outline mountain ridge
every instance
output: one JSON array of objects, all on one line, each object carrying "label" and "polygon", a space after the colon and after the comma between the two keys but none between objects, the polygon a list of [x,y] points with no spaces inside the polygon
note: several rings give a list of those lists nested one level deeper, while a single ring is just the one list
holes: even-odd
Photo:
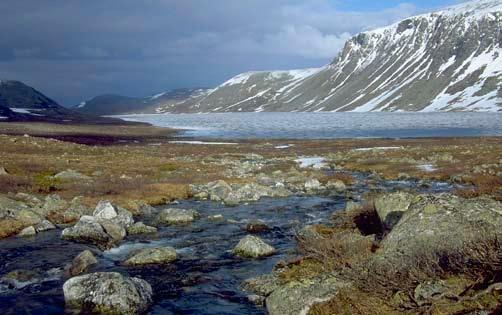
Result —
[{"label": "mountain ridge", "polygon": [[[273,111],[471,111],[502,111],[501,75],[502,67],[502,0],[478,0],[457,5],[433,12],[414,16],[385,27],[359,33],[347,41],[343,49],[331,63],[321,68],[284,71],[253,71],[239,74],[214,89],[194,102],[182,103],[162,111],[175,113],[190,112]],[[304,76],[296,77],[295,73],[303,72]]]}]

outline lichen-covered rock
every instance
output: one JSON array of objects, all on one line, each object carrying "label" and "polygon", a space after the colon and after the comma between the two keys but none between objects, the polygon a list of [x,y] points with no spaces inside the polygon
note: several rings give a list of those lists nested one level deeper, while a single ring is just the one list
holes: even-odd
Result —
[{"label": "lichen-covered rock", "polygon": [[114,240],[111,236],[107,234],[101,225],[94,217],[88,216],[82,216],[78,222],[72,227],[67,228],[63,230],[61,235],[62,239],[68,240],[81,243],[87,243],[92,244],[97,246],[101,249],[106,249],[110,247],[114,244]]},{"label": "lichen-covered rock", "polygon": [[294,281],[280,287],[273,291],[266,299],[266,306],[270,315],[292,315],[307,314],[310,308],[313,304],[328,300],[335,296],[340,289],[350,286],[350,284],[333,276],[326,275],[322,277],[303,281]]},{"label": "lichen-covered rock", "polygon": [[100,201],[97,205],[93,213],[93,215],[96,219],[100,219],[109,220],[116,218],[118,215],[117,211],[115,207],[111,202],[107,201]]},{"label": "lichen-covered rock", "polygon": [[25,228],[19,232],[18,236],[23,237],[28,237],[36,235],[36,231],[34,227],[32,226],[30,226]]},{"label": "lichen-covered rock", "polygon": [[87,270],[91,265],[97,264],[97,260],[91,251],[87,250],[85,250],[78,255],[73,259],[72,263],[69,267],[68,271],[71,277],[72,276],[76,276],[82,273]]},{"label": "lichen-covered rock", "polygon": [[61,180],[70,181],[84,180],[88,180],[91,178],[88,176],[84,175],[79,172],[74,170],[69,169],[58,173],[55,176],[54,174],[54,178],[57,178]]},{"label": "lichen-covered rock", "polygon": [[155,224],[159,225],[187,224],[195,220],[199,215],[197,211],[193,210],[180,209],[172,208],[162,209],[155,219]]},{"label": "lichen-covered rock", "polygon": [[164,264],[169,263],[177,259],[176,252],[174,248],[170,247],[159,247],[157,248],[146,248],[132,254],[124,263],[124,265],[133,266],[153,264]]},{"label": "lichen-covered rock", "polygon": [[409,193],[403,192],[397,192],[395,193],[385,194],[380,196],[375,199],[374,205],[380,219],[384,227],[389,230],[399,221],[403,214],[407,211],[414,199],[415,195]]},{"label": "lichen-covered rock", "polygon": [[273,187],[275,188],[260,185],[255,183],[250,183],[236,189],[229,193],[227,197],[223,200],[226,205],[236,205],[243,202],[257,201],[264,197],[281,198],[290,196],[292,193],[284,187]]},{"label": "lichen-covered rock", "polygon": [[281,286],[280,280],[273,274],[265,274],[263,275],[248,279],[243,282],[241,286],[245,291],[253,293],[260,296],[266,297]]},{"label": "lichen-covered rock", "polygon": [[347,189],[347,188],[344,182],[340,180],[336,180],[332,181],[327,181],[329,182],[325,185],[329,189],[334,189],[335,191],[340,193],[346,191]]},{"label": "lichen-covered rock", "polygon": [[275,248],[266,243],[261,239],[255,236],[249,235],[240,240],[239,242],[233,250],[233,253],[238,256],[252,258],[256,258],[260,257],[269,256],[276,252]]},{"label": "lichen-covered rock", "polygon": [[25,203],[8,198],[0,195],[0,238],[2,238],[17,234],[19,232],[26,227],[33,226],[41,222],[44,218],[30,209]]},{"label": "lichen-covered rock", "polygon": [[410,257],[419,253],[426,254],[441,251],[453,252],[470,244],[475,244],[485,238],[491,236],[500,237],[502,233],[502,203],[488,198],[465,199],[449,194],[441,194],[439,195],[419,195],[410,205],[399,221],[381,243],[380,255],[389,259],[403,257]]},{"label": "lichen-covered rock", "polygon": [[108,235],[112,237],[112,238],[115,242],[119,242],[123,240],[126,236],[127,235],[126,228],[123,226],[111,220],[107,220],[101,219],[102,220],[98,220],[98,222],[103,228]]},{"label": "lichen-covered rock", "polygon": [[50,230],[56,229],[56,226],[49,221],[48,220],[44,220],[36,225],[35,224],[35,229],[37,233]]},{"label": "lichen-covered rock", "polygon": [[223,180],[219,180],[217,181],[211,182],[207,184],[207,191],[210,199],[214,201],[221,201],[227,199],[228,195],[232,192],[232,187],[224,181]]},{"label": "lichen-covered rock", "polygon": [[146,225],[142,222],[136,222],[131,226],[127,228],[127,232],[129,235],[148,234],[153,234],[157,232],[157,228],[150,226]]},{"label": "lichen-covered rock", "polygon": [[67,308],[90,312],[105,314],[137,314],[146,312],[149,306],[152,302],[152,289],[149,283],[139,278],[130,278],[115,272],[99,272],[75,277],[67,280],[63,286],[64,295]]}]

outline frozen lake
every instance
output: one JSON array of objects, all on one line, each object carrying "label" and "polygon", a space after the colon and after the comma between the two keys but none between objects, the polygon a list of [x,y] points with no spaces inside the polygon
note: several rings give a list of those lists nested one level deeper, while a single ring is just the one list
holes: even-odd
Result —
[{"label": "frozen lake", "polygon": [[502,113],[215,113],[213,114],[189,114],[137,115],[118,116],[124,119],[150,123],[157,126],[181,129],[180,136],[184,137],[237,139],[250,138],[310,139],[323,139],[365,137],[383,137],[387,138],[422,137],[479,136],[502,136]]}]

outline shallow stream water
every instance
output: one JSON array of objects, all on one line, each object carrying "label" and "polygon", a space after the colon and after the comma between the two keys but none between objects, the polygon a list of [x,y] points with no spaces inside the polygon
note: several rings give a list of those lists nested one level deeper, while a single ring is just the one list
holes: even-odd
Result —
[{"label": "shallow stream water", "polygon": [[[270,272],[277,262],[295,255],[295,231],[308,224],[327,222],[333,212],[344,208],[346,200],[342,195],[329,196],[298,196],[282,199],[263,199],[257,202],[231,207],[208,201],[183,201],[178,204],[165,206],[194,209],[200,212],[201,218],[190,225],[161,227],[157,236],[129,237],[118,247],[101,253],[96,247],[60,240],[61,229],[41,233],[31,238],[15,237],[0,241],[0,276],[17,269],[33,270],[40,274],[39,279],[24,284],[22,288],[0,283],[0,314],[60,314],[64,312],[64,299],[62,289],[65,278],[62,274],[61,269],[84,249],[91,249],[98,259],[98,264],[89,271],[116,271],[148,280],[154,290],[154,302],[149,314],[265,314],[266,310],[248,302],[247,294],[240,289],[240,285],[245,279]],[[278,250],[276,254],[267,258],[255,260],[236,258],[230,251],[247,232],[243,228],[251,220],[263,220],[272,230],[258,235]],[[177,250],[178,260],[168,265],[137,268],[123,267],[121,263],[133,249],[165,245],[172,246]],[[430,186],[420,188],[416,182],[382,182],[382,189],[414,187],[425,192],[439,192],[451,190],[452,186],[442,183],[434,183]],[[360,180],[352,192],[356,199],[367,190],[364,180]],[[222,214],[226,220],[218,222],[210,221],[207,216]]]}]

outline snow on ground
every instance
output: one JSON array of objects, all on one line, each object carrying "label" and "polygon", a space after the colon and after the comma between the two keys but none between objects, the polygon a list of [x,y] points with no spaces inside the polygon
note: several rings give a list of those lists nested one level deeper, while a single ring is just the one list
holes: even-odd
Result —
[{"label": "snow on ground", "polygon": [[30,114],[32,113],[28,110],[30,109],[22,108],[10,108],[11,111],[18,113],[26,114]]},{"label": "snow on ground", "polygon": [[397,150],[402,148],[400,147],[395,147],[389,146],[387,147],[377,147],[359,148],[353,150],[356,151],[363,151],[380,150]]},{"label": "snow on ground", "polygon": [[0,116],[0,119],[8,119],[8,117],[2,116]]},{"label": "snow on ground", "polygon": [[291,144],[286,144],[288,145],[283,145],[275,146],[275,149],[285,149],[295,146]]},{"label": "snow on ground", "polygon": [[423,164],[421,165],[417,165],[417,168],[426,172],[432,172],[437,170],[437,169],[434,165],[430,164]]},{"label": "snow on ground", "polygon": [[299,164],[300,168],[307,168],[311,167],[315,169],[320,169],[327,166],[326,162],[325,164],[325,159],[321,157],[305,157],[301,158],[294,160]]},{"label": "snow on ground", "polygon": [[169,141],[169,143],[176,144],[184,144],[203,145],[237,145],[240,143],[222,142],[214,142],[196,141]]},{"label": "snow on ground", "polygon": [[165,95],[167,92],[161,92],[163,93],[156,94],[150,97],[150,100],[154,100],[159,98]]}]

